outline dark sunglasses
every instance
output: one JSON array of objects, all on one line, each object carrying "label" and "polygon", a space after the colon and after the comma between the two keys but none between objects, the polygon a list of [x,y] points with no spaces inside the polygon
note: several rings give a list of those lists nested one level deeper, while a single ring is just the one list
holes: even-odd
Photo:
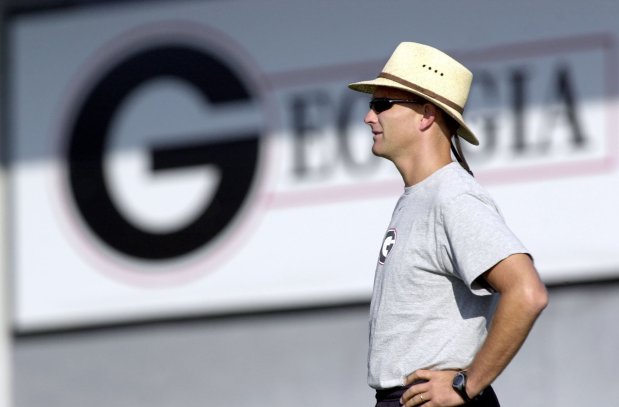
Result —
[{"label": "dark sunglasses", "polygon": [[381,98],[374,98],[369,101],[369,107],[377,113],[380,113],[389,109],[396,103],[405,103],[422,104],[426,102],[418,100],[397,99]]}]

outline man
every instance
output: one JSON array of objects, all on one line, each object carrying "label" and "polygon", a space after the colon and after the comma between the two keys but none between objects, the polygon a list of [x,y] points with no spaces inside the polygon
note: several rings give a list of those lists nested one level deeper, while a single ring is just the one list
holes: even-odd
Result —
[{"label": "man", "polygon": [[[490,385],[516,354],[547,302],[547,292],[526,249],[506,225],[495,203],[473,177],[459,147],[459,137],[477,146],[478,140],[461,117],[472,80],[472,72],[438,49],[415,43],[402,43],[396,49],[377,79],[350,84],[350,89],[373,94],[365,120],[374,135],[373,154],[391,160],[403,178],[405,189],[396,206],[379,254],[370,312],[369,385],[376,389],[377,406],[479,406],[499,406],[498,401]],[[459,162],[452,162],[451,151]],[[453,136],[456,148],[450,143]]]}]

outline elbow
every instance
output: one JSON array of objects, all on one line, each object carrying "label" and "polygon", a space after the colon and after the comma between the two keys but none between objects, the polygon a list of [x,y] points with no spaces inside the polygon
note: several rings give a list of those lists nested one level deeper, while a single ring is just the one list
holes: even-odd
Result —
[{"label": "elbow", "polygon": [[542,313],[543,310],[548,306],[549,300],[549,296],[546,288],[543,283],[540,282],[537,286],[531,287],[527,289],[523,296],[526,308],[530,313],[536,316]]}]

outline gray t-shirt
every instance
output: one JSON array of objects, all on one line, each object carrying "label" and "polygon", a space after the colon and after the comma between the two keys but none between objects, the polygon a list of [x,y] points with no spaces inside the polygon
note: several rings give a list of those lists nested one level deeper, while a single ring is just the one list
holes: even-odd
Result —
[{"label": "gray t-shirt", "polygon": [[486,271],[511,254],[528,252],[506,225],[497,207],[486,191],[455,162],[440,169],[421,182],[405,189],[396,206],[379,254],[370,311],[370,322],[368,383],[372,388],[381,389],[404,385],[404,378],[417,369],[460,369],[469,365],[486,337],[488,325],[493,314],[496,296],[477,279]]}]

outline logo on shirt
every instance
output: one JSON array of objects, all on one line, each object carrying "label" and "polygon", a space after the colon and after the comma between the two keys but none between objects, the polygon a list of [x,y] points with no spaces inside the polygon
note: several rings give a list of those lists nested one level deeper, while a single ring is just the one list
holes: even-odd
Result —
[{"label": "logo on shirt", "polygon": [[395,244],[396,242],[396,229],[389,229],[386,234],[382,244],[379,256],[379,263],[384,264],[389,253]]}]

